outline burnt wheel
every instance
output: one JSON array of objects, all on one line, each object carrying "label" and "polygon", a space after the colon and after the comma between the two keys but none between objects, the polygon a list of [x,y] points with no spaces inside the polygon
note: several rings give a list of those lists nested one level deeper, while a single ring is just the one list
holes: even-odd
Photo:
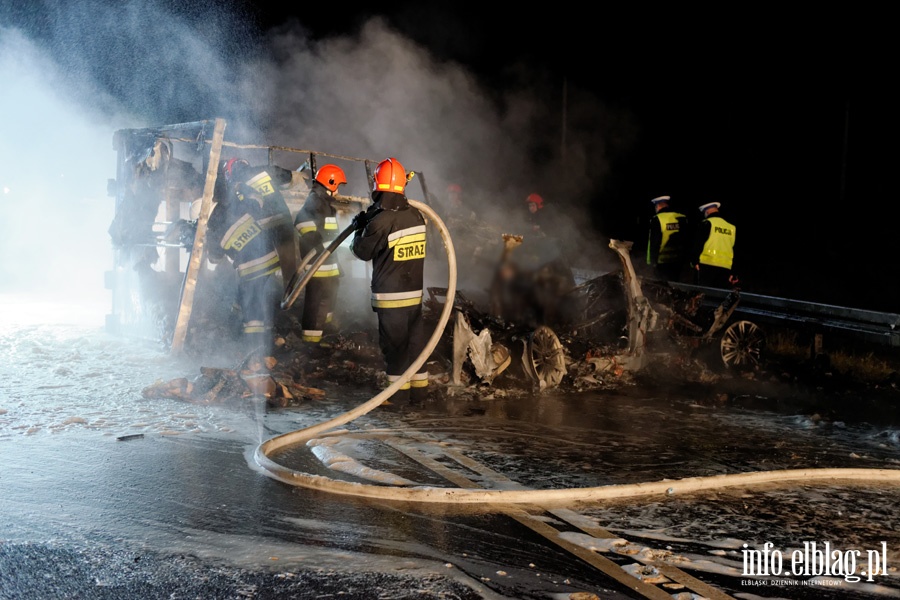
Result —
[{"label": "burnt wheel", "polygon": [[564,350],[558,338],[551,328],[544,326],[539,326],[530,336],[527,342],[523,359],[526,371],[533,380],[537,383],[541,390],[557,387],[566,373]]},{"label": "burnt wheel", "polygon": [[763,330],[751,321],[742,320],[735,322],[728,326],[722,335],[720,342],[720,352],[722,361],[727,368],[734,369],[752,369],[759,365],[765,346],[765,336]]}]

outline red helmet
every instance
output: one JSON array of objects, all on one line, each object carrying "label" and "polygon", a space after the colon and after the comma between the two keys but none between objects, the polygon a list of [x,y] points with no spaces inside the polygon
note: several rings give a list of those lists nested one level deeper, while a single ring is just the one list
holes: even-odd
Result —
[{"label": "red helmet", "polygon": [[461,193],[462,190],[460,185],[458,184],[452,183],[448,185],[447,192],[450,193]]},{"label": "red helmet", "polygon": [[536,193],[532,193],[527,196],[526,201],[528,203],[532,203],[536,204],[538,209],[542,209],[544,201],[542,197]]},{"label": "red helmet", "polygon": [[249,166],[249,162],[245,159],[231,158],[226,161],[223,168],[224,174],[227,181],[231,182],[234,172],[235,168],[240,165]]},{"label": "red helmet", "polygon": [[321,184],[331,192],[336,192],[339,185],[347,183],[347,179],[343,170],[339,167],[333,164],[328,164],[319,168],[314,179]]},{"label": "red helmet", "polygon": [[402,164],[395,158],[390,158],[381,162],[376,168],[374,174],[374,182],[373,191],[388,191],[398,193],[403,193],[407,182],[407,174]]}]

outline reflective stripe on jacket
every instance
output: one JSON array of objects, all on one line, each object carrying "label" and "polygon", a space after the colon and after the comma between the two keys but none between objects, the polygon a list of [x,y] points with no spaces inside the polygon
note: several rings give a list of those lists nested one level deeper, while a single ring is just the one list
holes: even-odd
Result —
[{"label": "reflective stripe on jacket", "polygon": [[410,307],[421,303],[423,294],[424,266],[426,251],[426,227],[424,218],[418,210],[409,205],[405,197],[400,194],[380,193],[379,211],[375,209],[364,230],[356,232],[351,244],[352,253],[362,260],[371,260],[373,264],[372,283],[372,308],[377,309]]},{"label": "reflective stripe on jacket", "polygon": [[[315,257],[324,252],[326,248],[337,236],[338,223],[336,217],[336,210],[331,203],[331,198],[322,184],[315,183],[309,193],[303,205],[294,218],[294,226],[299,235],[300,256],[304,258],[310,250],[316,249]],[[313,278],[341,276],[341,267],[336,252],[331,255],[333,261],[320,265]]]},{"label": "reflective stripe on jacket", "polygon": [[255,201],[243,202],[235,200],[233,202],[220,204],[215,207],[209,219],[208,234],[211,239],[219,242],[210,246],[210,257],[226,255],[230,258],[242,281],[256,279],[278,271],[281,266],[279,258],[274,242],[272,232],[263,228],[255,216],[261,209]]}]

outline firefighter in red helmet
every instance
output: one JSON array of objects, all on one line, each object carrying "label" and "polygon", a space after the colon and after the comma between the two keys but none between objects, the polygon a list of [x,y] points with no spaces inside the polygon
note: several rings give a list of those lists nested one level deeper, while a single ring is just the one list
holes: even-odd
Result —
[{"label": "firefighter in red helmet", "polygon": [[542,235],[546,233],[541,229],[541,216],[540,212],[544,207],[544,200],[538,193],[531,193],[526,197],[526,201],[529,213],[529,223],[533,234],[534,233]]},{"label": "firefighter in red helmet", "polygon": [[230,183],[234,180],[235,174],[235,169],[239,170],[242,168],[246,168],[250,166],[248,161],[244,159],[234,158],[230,158],[225,161],[223,165],[223,171],[226,182]]},{"label": "firefighter in red helmet", "polygon": [[[372,197],[374,205],[353,219],[356,229],[350,248],[353,254],[359,259],[372,262],[371,304],[378,317],[379,343],[385,363],[389,383],[396,382],[422,352],[427,342],[424,326],[422,308],[426,246],[426,222],[420,211],[409,204],[405,191],[409,176],[402,164],[393,157],[380,162],[374,172]],[[399,403],[409,400],[418,404],[427,397],[428,385],[427,371],[423,368],[392,397]]]},{"label": "firefighter in red helmet", "polygon": [[[300,255],[305,257],[310,250],[316,249],[316,255],[321,254],[336,237],[338,233],[337,212],[331,201],[340,186],[347,183],[346,175],[338,165],[326,164],[318,169],[305,202],[294,218],[294,225],[299,235]],[[321,342],[325,327],[332,319],[339,286],[340,277],[342,273],[337,253],[333,253],[328,261],[319,267],[306,286],[304,305],[301,320],[301,337],[304,342],[317,344]]]}]

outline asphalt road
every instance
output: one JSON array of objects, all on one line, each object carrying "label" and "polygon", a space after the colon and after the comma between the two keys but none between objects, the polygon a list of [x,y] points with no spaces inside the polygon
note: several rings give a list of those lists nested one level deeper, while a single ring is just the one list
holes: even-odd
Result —
[{"label": "asphalt road", "polygon": [[[738,488],[571,505],[535,506],[428,504],[365,499],[287,485],[262,474],[252,458],[256,447],[269,437],[321,423],[369,399],[367,390],[329,387],[327,398],[276,411],[252,402],[211,405],[142,398],[140,389],[156,380],[197,374],[196,367],[89,332],[38,327],[4,330],[0,342],[0,599],[76,598],[521,598],[530,599],[748,597],[819,598],[825,589],[848,598],[900,597],[896,568],[900,547],[900,494],[896,485],[834,482]],[[895,469],[900,462],[900,440],[894,407],[761,381],[739,379],[691,387],[632,386],[591,392],[508,396],[493,390],[436,399],[421,407],[382,406],[347,425],[331,456],[343,459],[344,470],[326,466],[305,447],[291,448],[277,458],[285,464],[333,479],[383,485],[390,474],[418,486],[506,486],[545,490],[628,484],[741,472],[820,467]],[[865,553],[884,549],[888,570],[871,580],[851,581],[839,576],[745,577],[741,573],[744,544],[757,549],[767,542],[786,554],[810,541]],[[427,465],[409,449],[428,455],[435,463]],[[456,457],[464,457],[469,467],[459,469]]]}]

